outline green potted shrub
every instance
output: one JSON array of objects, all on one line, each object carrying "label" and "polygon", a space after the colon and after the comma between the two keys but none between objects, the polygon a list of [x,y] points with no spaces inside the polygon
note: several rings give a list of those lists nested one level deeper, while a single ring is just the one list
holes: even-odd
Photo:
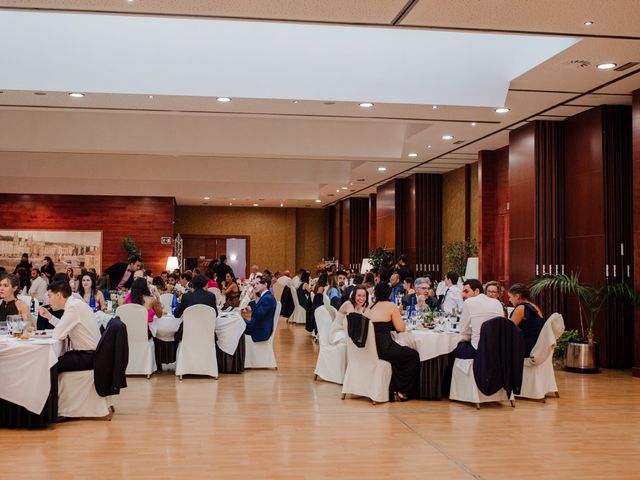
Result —
[{"label": "green potted shrub", "polygon": [[476,239],[468,239],[463,241],[461,240],[452,241],[444,246],[444,254],[446,267],[446,271],[453,271],[462,276],[465,274],[467,263],[467,259],[470,257],[478,257],[478,247]]},{"label": "green potted shrub", "polygon": [[393,254],[385,247],[378,247],[373,251],[369,253],[369,261],[372,267],[380,269],[382,268],[391,266],[393,261]]},{"label": "green potted shrub", "polygon": [[580,283],[580,272],[572,272],[568,274],[549,274],[534,280],[531,284],[531,295],[537,295],[546,290],[552,290],[564,295],[574,296],[578,303],[578,307],[580,326],[579,332],[573,331],[570,337],[566,338],[565,370],[582,373],[590,373],[598,371],[597,344],[594,339],[594,326],[603,308],[609,300],[624,301],[630,301],[636,306],[640,305],[640,294],[627,284],[619,283],[602,286],[596,286]]}]

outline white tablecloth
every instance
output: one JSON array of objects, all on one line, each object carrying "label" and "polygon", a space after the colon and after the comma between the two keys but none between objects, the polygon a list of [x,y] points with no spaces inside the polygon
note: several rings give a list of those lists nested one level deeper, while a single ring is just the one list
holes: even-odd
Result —
[{"label": "white tablecloth", "polygon": [[237,348],[239,341],[244,333],[246,326],[245,321],[237,311],[232,311],[230,312],[220,312],[216,322],[216,329],[215,329],[217,341],[216,342],[219,348],[226,353],[230,355],[234,354]]},{"label": "white tablecloth", "polygon": [[155,317],[153,322],[149,323],[149,329],[152,335],[160,340],[167,342],[174,341],[176,332],[177,332],[182,321],[182,319],[167,315],[160,318]]},{"label": "white tablecloth", "polygon": [[426,361],[451,352],[455,349],[461,338],[460,333],[442,333],[427,329],[421,329],[408,332],[392,332],[392,336],[397,343],[401,345],[409,347],[419,352],[420,361]]},{"label": "white tablecloth", "polygon": [[41,339],[19,340],[15,338],[6,336],[0,336],[0,398],[23,407],[36,414],[41,414],[50,392],[50,369],[57,363],[59,355],[63,348],[63,342],[50,339]]}]

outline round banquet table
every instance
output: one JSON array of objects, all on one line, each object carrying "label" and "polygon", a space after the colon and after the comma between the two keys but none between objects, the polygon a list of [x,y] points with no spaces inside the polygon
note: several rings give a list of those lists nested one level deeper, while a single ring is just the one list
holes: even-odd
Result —
[{"label": "round banquet table", "polygon": [[421,363],[420,374],[420,399],[436,400],[442,398],[445,373],[449,362],[449,355],[456,347],[461,339],[461,335],[456,332],[438,332],[428,329],[418,329],[410,331],[400,332],[392,332],[392,336],[397,343],[411,348],[418,351]]}]

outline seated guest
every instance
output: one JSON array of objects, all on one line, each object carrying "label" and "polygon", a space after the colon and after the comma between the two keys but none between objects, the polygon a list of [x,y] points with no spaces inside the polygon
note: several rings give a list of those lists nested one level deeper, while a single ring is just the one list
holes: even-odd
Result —
[{"label": "seated guest", "polygon": [[504,317],[509,318],[507,307],[501,300],[504,290],[500,283],[496,281],[488,281],[484,287],[485,293],[488,297],[493,298],[499,301],[503,308],[504,313]]},{"label": "seated guest", "polygon": [[344,322],[348,314],[355,312],[363,314],[369,304],[368,300],[369,296],[367,291],[363,285],[356,285],[351,291],[351,297],[341,306],[332,322],[329,335],[329,340],[330,344],[335,345],[342,343],[346,343],[347,336],[344,327]]},{"label": "seated guest", "polygon": [[35,267],[31,269],[31,285],[28,291],[28,295],[38,300],[39,303],[42,304],[46,293],[48,284],[48,279]]},{"label": "seated guest", "polygon": [[157,277],[153,277],[152,282],[153,287],[154,285],[160,295],[166,293],[167,291],[166,284],[164,280],[163,280],[161,276],[155,276]]},{"label": "seated guest", "polygon": [[30,307],[16,296],[20,294],[20,281],[16,274],[6,274],[0,281],[0,300],[3,300],[0,304],[0,321],[6,321],[8,315],[21,315],[23,319],[29,322],[32,322],[32,318],[30,314]]},{"label": "seated guest", "polygon": [[407,254],[401,254],[398,258],[395,268],[400,276],[401,281],[408,277],[413,277],[413,274],[407,262]]},{"label": "seated guest", "polygon": [[396,396],[400,401],[405,401],[412,397],[417,397],[418,393],[420,365],[419,355],[417,351],[405,346],[400,345],[394,341],[391,335],[391,331],[403,332],[406,328],[405,324],[396,305],[389,301],[391,294],[391,286],[385,282],[380,282],[375,287],[374,294],[375,300],[365,311],[364,315],[373,323],[378,357],[383,360],[390,362],[392,367],[392,375],[389,387],[390,397]]},{"label": "seated guest", "polygon": [[405,277],[402,282],[404,293],[405,296],[410,294],[415,293],[414,286],[414,281],[413,277]]},{"label": "seated guest", "polygon": [[167,282],[167,286],[172,288],[173,289],[178,282],[179,277],[177,274],[173,273],[171,273],[168,278]]},{"label": "seated guest", "polygon": [[416,279],[414,285],[415,293],[406,295],[402,298],[402,302],[403,308],[409,308],[412,304],[417,308],[426,308],[433,309],[437,308],[438,301],[436,297],[429,294],[430,287],[430,283],[428,279],[421,276],[420,278]]},{"label": "seated guest", "polygon": [[214,270],[210,269],[206,271],[206,276],[208,277],[208,281],[207,288],[219,288],[219,284],[216,279],[216,273]]},{"label": "seated guest", "polygon": [[263,276],[258,278],[257,282],[250,294],[252,300],[242,313],[246,323],[245,335],[250,335],[254,342],[268,341],[273,331],[274,325],[274,317],[277,304],[274,295],[268,290],[271,283],[271,278],[267,276]]},{"label": "seated guest", "polygon": [[30,271],[21,267],[17,269],[17,273],[15,274],[18,278],[20,283],[19,294],[26,294],[30,288],[31,284],[31,276]]},{"label": "seated guest", "polygon": [[347,285],[347,275],[346,271],[342,270],[340,270],[336,272],[337,287],[340,292],[343,293]]},{"label": "seated guest", "polygon": [[456,348],[455,353],[456,358],[469,359],[475,358],[480,338],[481,327],[484,322],[493,318],[503,316],[502,306],[498,300],[490,298],[484,294],[482,284],[476,279],[468,279],[463,284],[462,294],[464,299],[464,307],[462,311],[460,330],[462,340]]},{"label": "seated guest", "polygon": [[230,293],[238,293],[240,292],[235,275],[233,271],[228,271],[226,274],[225,279],[222,283],[221,293],[225,296]]},{"label": "seated guest", "polygon": [[[45,295],[44,301],[38,313],[37,324],[37,330],[53,329],[54,327],[53,323],[51,323],[51,318],[54,317],[55,321],[59,321],[65,310],[54,310],[49,303],[48,294],[48,290]],[[64,282],[69,283],[69,278],[66,273],[58,272],[52,278],[51,283],[60,282]],[[71,297],[81,298],[77,293],[73,293]]]},{"label": "seated guest", "polygon": [[110,276],[111,288],[116,289],[129,289],[134,281],[133,273],[141,269],[142,259],[137,256],[133,256],[128,259],[128,264],[122,263],[116,263],[105,269],[104,273]]},{"label": "seated guest", "polygon": [[364,279],[362,283],[363,285],[367,290],[370,295],[373,294],[373,290],[375,286],[376,283],[374,274],[370,272],[367,272],[364,277]]},{"label": "seated guest", "polygon": [[296,272],[298,273],[293,277],[292,282],[293,287],[297,290],[299,287],[301,283],[301,276],[305,273],[306,269],[300,269]]},{"label": "seated guest", "polygon": [[99,328],[91,309],[83,300],[72,297],[71,289],[68,282],[53,282],[48,288],[49,301],[53,310],[65,310],[60,320],[53,317],[48,321],[55,325],[52,336],[54,340],[62,340],[69,338],[71,350],[59,357],[57,365],[58,372],[86,370],[92,370],[95,352],[100,336]]},{"label": "seated guest", "polygon": [[389,278],[389,285],[391,288],[391,300],[394,301],[398,295],[402,295],[404,292],[404,288],[400,279],[400,274],[397,272],[393,272]]},{"label": "seated guest", "polygon": [[69,279],[69,284],[71,288],[73,293],[77,292],[77,280],[75,276],[74,269],[70,267],[66,269],[65,273]]},{"label": "seated guest", "polygon": [[258,265],[252,265],[250,269],[250,274],[247,280],[251,283],[255,282],[258,278],[262,276],[262,274],[259,270],[259,269]]},{"label": "seated guest", "polygon": [[178,318],[182,317],[185,309],[193,305],[203,304],[212,307],[217,312],[217,300],[214,294],[207,290],[207,286],[209,278],[202,274],[194,276],[192,281],[193,291],[185,293],[182,297],[180,303],[174,310],[174,316]]},{"label": "seated guest", "polygon": [[352,293],[356,286],[363,284],[364,276],[360,274],[356,274],[353,278],[353,283],[349,285],[343,290],[341,298],[341,302],[344,304],[346,302],[350,299]]},{"label": "seated guest", "polygon": [[311,307],[311,299],[310,292],[311,294],[310,279],[310,273],[306,271],[301,274],[301,276],[298,288],[297,287],[296,292],[300,306],[306,310]]},{"label": "seated guest", "polygon": [[456,272],[447,272],[444,283],[444,291],[440,303],[441,310],[448,313],[460,313],[463,308],[463,299],[461,289],[457,284],[459,277]]},{"label": "seated guest", "polygon": [[125,303],[127,304],[132,303],[144,306],[148,313],[148,322],[150,323],[154,321],[154,315],[161,318],[163,314],[163,307],[161,302],[151,295],[146,278],[140,277],[133,281],[130,292],[125,297]]},{"label": "seated guest", "polygon": [[523,334],[525,345],[525,357],[529,357],[545,322],[542,312],[538,306],[531,302],[529,288],[523,284],[517,283],[512,285],[508,292],[509,301],[515,308],[511,315],[511,320],[519,327]]},{"label": "seated guest", "polygon": [[192,274],[187,271],[179,275],[178,285],[177,283],[176,287],[176,291],[181,294],[183,294],[191,289]]},{"label": "seated guest", "polygon": [[160,276],[165,285],[168,280],[169,272],[165,270],[161,272]]},{"label": "seated guest", "polygon": [[105,300],[103,294],[97,287],[95,274],[86,271],[81,277],[78,290],[78,293],[85,302],[91,306],[92,300],[93,299],[94,304],[93,306],[95,310],[105,310]]},{"label": "seated guest", "polygon": [[328,275],[328,282],[327,286],[324,291],[329,299],[330,303],[334,308],[339,309],[341,305],[341,295],[338,285],[336,275]]},{"label": "seated guest", "polygon": [[239,307],[240,301],[240,295],[237,293],[231,293],[226,297],[225,302],[222,308],[222,311],[227,312],[233,311],[235,309]]}]

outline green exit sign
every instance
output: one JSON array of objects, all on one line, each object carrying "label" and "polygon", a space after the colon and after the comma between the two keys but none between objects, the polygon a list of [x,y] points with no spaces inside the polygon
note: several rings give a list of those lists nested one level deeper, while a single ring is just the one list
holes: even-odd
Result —
[{"label": "green exit sign", "polygon": [[169,245],[173,242],[172,241],[171,237],[167,237],[169,236],[165,237],[161,237],[161,244],[164,245]]}]

